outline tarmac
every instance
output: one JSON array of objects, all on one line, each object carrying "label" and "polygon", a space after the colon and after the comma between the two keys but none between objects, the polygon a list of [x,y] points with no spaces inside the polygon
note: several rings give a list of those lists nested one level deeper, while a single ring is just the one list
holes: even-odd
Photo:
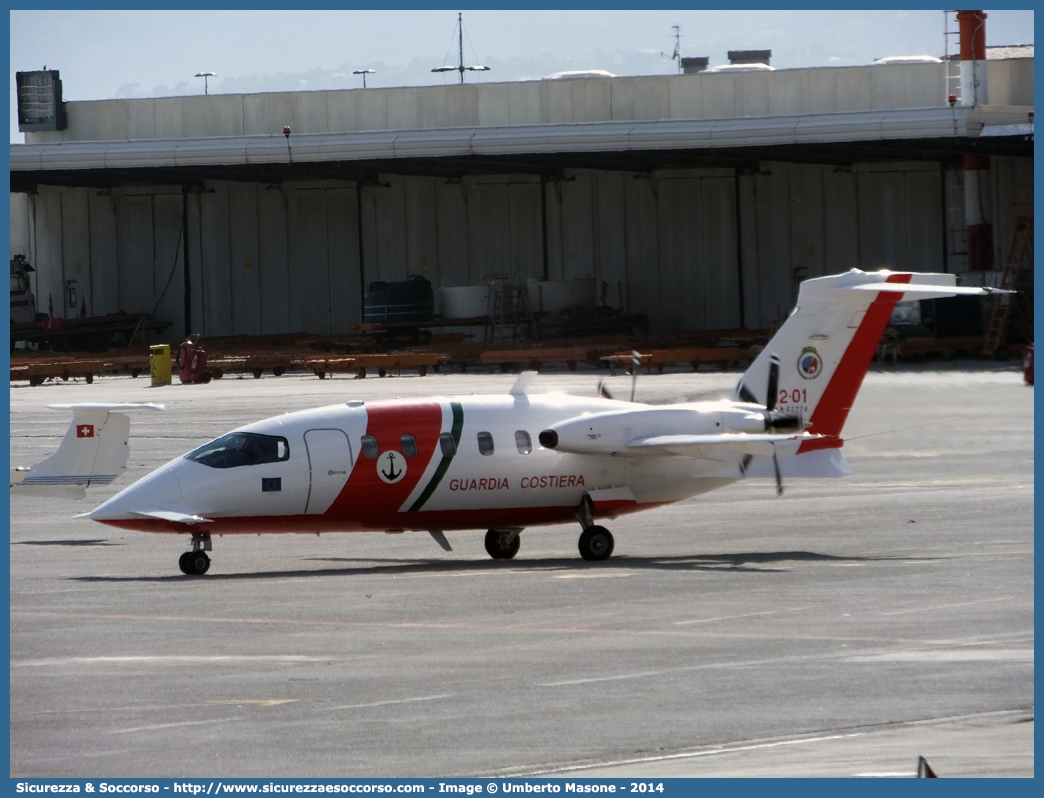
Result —
[{"label": "tarmac", "polygon": [[[11,388],[11,465],[31,465],[54,451],[69,422],[68,412],[45,409],[48,403],[124,401],[164,402],[170,412],[132,416],[130,465],[118,482],[80,500],[11,497],[10,761],[12,777],[584,777],[801,776],[911,777],[923,755],[940,777],[1034,775],[1033,391],[1012,364],[960,362],[873,368],[847,423],[845,453],[856,473],[840,480],[789,480],[780,499],[771,480],[751,480],[682,503],[614,520],[616,551],[607,563],[586,563],[576,551],[579,524],[525,530],[517,559],[495,563],[484,552],[481,531],[446,533],[455,550],[444,553],[426,533],[218,537],[206,577],[185,577],[176,568],[185,538],[121,531],[76,517],[166,461],[241,424],[273,414],[354,399],[506,392],[516,377],[492,372],[360,379],[289,375],[153,388],[145,378],[118,377]],[[676,371],[638,378],[636,399],[656,403],[724,395],[739,373]],[[602,371],[543,372],[532,389],[594,394]],[[630,394],[630,377],[607,377],[615,397]]]}]

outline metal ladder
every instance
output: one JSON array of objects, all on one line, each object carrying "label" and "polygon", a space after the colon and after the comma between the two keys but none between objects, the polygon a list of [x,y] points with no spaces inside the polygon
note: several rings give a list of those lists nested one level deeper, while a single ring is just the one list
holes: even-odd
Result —
[{"label": "metal ladder", "polygon": [[537,336],[534,317],[529,302],[528,289],[525,284],[520,286],[508,282],[508,275],[486,275],[490,287],[489,302],[491,306],[489,314],[490,319],[487,328],[487,340],[508,340],[515,341],[525,337],[526,331],[535,339]]},{"label": "metal ladder", "polygon": [[[1018,291],[1023,282],[1020,278],[1026,266],[1031,276],[1033,268],[1033,215],[1019,215],[1015,217],[1011,237],[1007,250],[1000,282],[997,287],[1014,291]],[[1011,294],[999,294],[993,297],[983,348],[983,355],[991,356],[999,349],[1004,341],[1010,315],[1016,304],[1017,293]]]}]

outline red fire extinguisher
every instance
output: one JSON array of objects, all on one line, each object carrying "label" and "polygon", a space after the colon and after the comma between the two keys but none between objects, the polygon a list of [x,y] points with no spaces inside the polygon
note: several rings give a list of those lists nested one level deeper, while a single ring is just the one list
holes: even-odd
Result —
[{"label": "red fire extinguisher", "polygon": [[198,343],[199,335],[193,334],[180,344],[176,361],[179,371],[179,378],[182,383],[206,383],[210,381],[210,374],[206,371],[207,353],[204,347]]}]

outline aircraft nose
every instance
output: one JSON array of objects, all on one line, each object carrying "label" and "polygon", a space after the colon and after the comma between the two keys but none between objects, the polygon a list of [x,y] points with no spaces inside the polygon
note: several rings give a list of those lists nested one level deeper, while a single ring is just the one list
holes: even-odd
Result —
[{"label": "aircraft nose", "polygon": [[183,496],[180,483],[172,467],[168,465],[143,478],[100,505],[87,515],[93,520],[100,521],[133,519],[138,512],[159,509],[183,502]]}]

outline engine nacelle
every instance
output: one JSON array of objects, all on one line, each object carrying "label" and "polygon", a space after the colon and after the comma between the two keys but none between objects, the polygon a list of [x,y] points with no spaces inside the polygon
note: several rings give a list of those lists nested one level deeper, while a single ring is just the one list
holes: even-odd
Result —
[{"label": "engine nacelle", "polygon": [[[629,442],[646,437],[679,434],[719,434],[726,431],[720,408],[716,406],[690,407],[649,408],[582,415],[554,425],[539,434],[538,438],[543,448],[578,454],[613,454],[625,448]],[[763,419],[759,415],[758,420],[763,425]]]}]

